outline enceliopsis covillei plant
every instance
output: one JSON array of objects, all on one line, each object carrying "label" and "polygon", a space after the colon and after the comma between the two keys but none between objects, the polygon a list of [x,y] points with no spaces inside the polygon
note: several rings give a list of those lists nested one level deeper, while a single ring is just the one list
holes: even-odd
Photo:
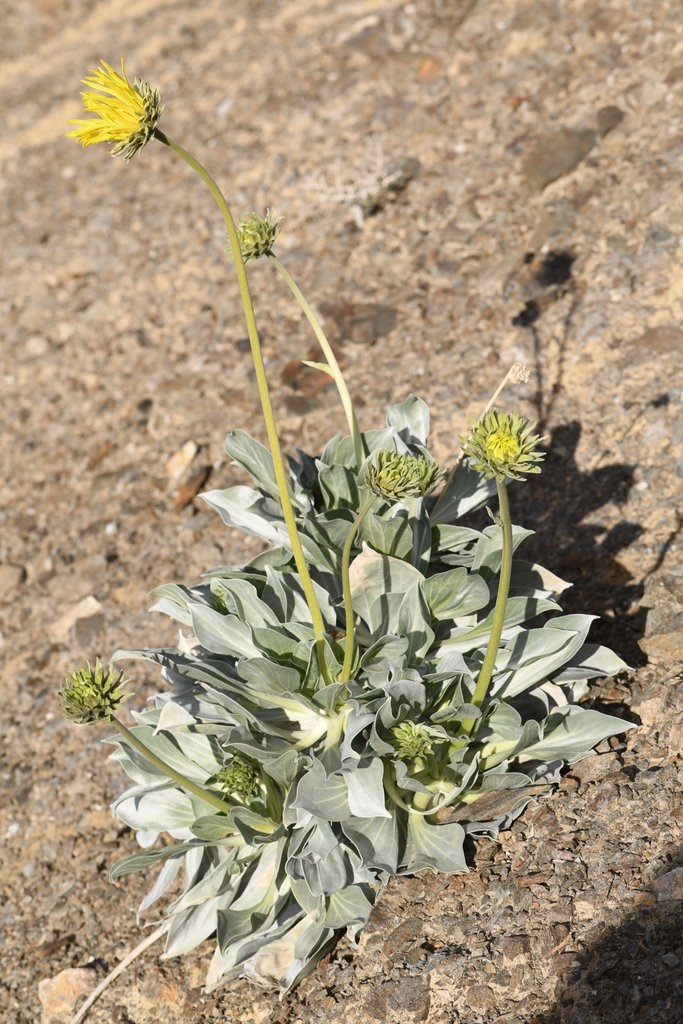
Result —
[{"label": "enceliopsis covillei plant", "polygon": [[[516,555],[529,531],[512,525],[506,485],[541,470],[541,440],[518,414],[490,406],[462,440],[462,459],[448,475],[440,471],[428,450],[429,415],[426,403],[412,396],[389,410],[385,426],[361,431],[345,381],[321,325],[288,271],[273,253],[280,223],[270,212],[236,225],[220,188],[196,159],[158,128],[161,105],[158,91],[103,62],[85,81],[85,118],[69,133],[85,145],[103,141],[128,160],[154,139],[187,163],[207,185],[225,221],[228,252],[235,266],[264,417],[268,446],[235,429],[227,436],[226,452],[255,482],[202,495],[227,524],[260,537],[266,549],[243,568],[214,568],[200,582],[159,586],[155,608],[181,623],[179,647],[116,652],[109,667],[82,668],[68,676],[60,695],[63,712],[75,722],[107,721],[117,730],[114,756],[133,783],[113,805],[119,818],[136,831],[141,850],[113,866],[112,877],[155,866],[160,871],[139,912],[168,897],[166,958],[187,952],[214,934],[217,948],[206,980],[209,990],[238,976],[287,989],[344,933],[354,939],[389,878],[423,870],[466,871],[463,843],[467,836],[497,836],[536,793],[556,782],[563,767],[589,754],[598,742],[627,728],[624,722],[578,704],[591,678],[614,674],[626,667],[614,653],[587,640],[591,616],[561,614],[556,598],[565,585],[553,573]],[[261,256],[271,261],[301,307],[320,345],[323,360],[315,365],[336,383],[348,431],[331,439],[319,455],[283,459],[244,264]],[[127,727],[117,716],[125,691],[119,663],[132,657],[159,665],[165,688]],[[497,512],[482,531],[460,521],[496,496]]]}]

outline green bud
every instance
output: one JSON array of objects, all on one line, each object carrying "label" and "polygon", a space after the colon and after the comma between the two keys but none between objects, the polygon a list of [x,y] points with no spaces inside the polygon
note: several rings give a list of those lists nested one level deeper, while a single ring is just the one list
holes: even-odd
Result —
[{"label": "green bud", "polygon": [[461,440],[463,451],[473,469],[500,480],[507,477],[521,481],[523,474],[540,473],[540,467],[535,464],[544,458],[544,453],[537,450],[538,444],[544,439],[532,433],[535,426],[517,414],[493,410],[472,423],[469,435]]},{"label": "green bud", "polygon": [[409,721],[405,721],[391,729],[394,744],[397,756],[402,759],[413,761],[424,758],[433,753],[432,740],[426,728]]},{"label": "green bud", "polygon": [[[264,217],[256,213],[252,213],[237,227],[242,257],[245,263],[253,259],[257,259],[264,255],[270,254],[279,232],[283,218],[274,216],[271,210],[267,209]],[[228,254],[235,258],[229,240],[227,246]]]},{"label": "green bud", "polygon": [[397,502],[409,498],[422,497],[431,491],[439,479],[440,471],[436,463],[423,456],[416,457],[408,454],[403,454],[390,450],[380,450],[374,454],[370,461],[365,465],[363,483],[378,496],[389,502]]},{"label": "green bud", "polygon": [[246,803],[258,796],[261,790],[261,775],[258,769],[241,756],[234,756],[231,762],[225,766],[209,780],[209,784],[226,798],[242,804]]},{"label": "green bud", "polygon": [[88,665],[73,672],[66,676],[64,688],[59,691],[60,709],[66,718],[78,724],[87,724],[101,720],[112,721],[120,705],[126,698],[123,688],[125,682],[123,672],[117,674],[111,668],[105,673],[102,665],[98,658],[94,671]]}]

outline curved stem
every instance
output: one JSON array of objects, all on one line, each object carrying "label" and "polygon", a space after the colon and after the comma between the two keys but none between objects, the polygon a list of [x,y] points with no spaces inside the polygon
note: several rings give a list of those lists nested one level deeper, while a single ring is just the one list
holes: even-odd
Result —
[{"label": "curved stem", "polygon": [[209,189],[223,217],[233,255],[238,284],[243,308],[259,394],[285,523],[288,533],[294,559],[311,616],[320,670],[326,682],[330,682],[324,655],[325,627],[301,543],[291,500],[285,467],[275,421],[256,321],[238,234],[229,206],[216,182],[206,169],[190,153],[156,128],[155,137],[183,159],[200,177]]},{"label": "curved stem", "polygon": [[366,499],[348,533],[342,553],[341,568],[341,573],[346,629],[345,647],[343,664],[338,681],[346,684],[350,678],[356,651],[354,613],[349,574],[351,553],[354,540],[367,514],[374,502],[374,495]]},{"label": "curved stem", "polygon": [[[512,558],[512,527],[508,497],[505,481],[497,479],[496,481],[499,504],[499,516],[502,532],[502,555],[497,596],[486,654],[479,675],[471,703],[478,708],[482,707],[488,691],[502,634],[511,578]],[[474,724],[474,719],[469,719],[462,722],[464,731],[470,735]]]},{"label": "curved stem", "polygon": [[125,740],[130,745],[151,764],[186,791],[208,803],[221,813],[227,813],[233,810],[232,805],[224,801],[216,794],[193,782],[171,767],[150,749],[135,734],[116,718],[112,718],[111,723]]},{"label": "curved stem", "polygon": [[365,455],[360,431],[351,398],[339,364],[319,321],[305,297],[289,272],[279,259],[273,253],[269,253],[269,258],[289,288],[309,322],[327,362],[326,370],[335,382],[346,417],[353,443],[357,466],[360,467]]}]

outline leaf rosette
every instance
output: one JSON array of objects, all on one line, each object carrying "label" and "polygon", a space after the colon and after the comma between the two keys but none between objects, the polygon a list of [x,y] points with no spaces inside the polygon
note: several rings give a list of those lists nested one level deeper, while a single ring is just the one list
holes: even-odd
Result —
[{"label": "leaf rosette", "polygon": [[[381,493],[354,540],[350,576],[359,657],[350,680],[337,682],[343,659],[344,618],[338,557],[364,500],[352,437],[333,438],[317,460],[302,454],[290,464],[293,503],[326,630],[325,655],[332,683],[322,674],[311,618],[284,529],[271,457],[259,443],[237,430],[226,440],[226,452],[253,476],[255,485],[210,492],[203,498],[228,523],[264,539],[268,548],[242,569],[217,568],[194,586],[166,585],[157,590],[155,608],[178,621],[185,637],[178,648],[119,652],[117,658],[141,658],[159,665],[167,687],[137,719],[134,731],[158,756],[195,783],[218,790],[233,809],[224,814],[173,784],[119,737],[115,755],[134,784],[114,805],[118,816],[135,830],[142,850],[116,865],[114,876],[159,864],[157,880],[140,908],[141,914],[180,885],[169,908],[168,958],[190,950],[215,932],[218,943],[207,982],[209,989],[238,976],[286,989],[311,968],[344,931],[353,941],[389,877],[429,869],[453,872],[468,870],[462,846],[467,835],[494,836],[518,815],[532,796],[557,782],[561,768],[589,754],[601,740],[628,727],[623,721],[577,704],[591,678],[613,674],[625,667],[613,653],[588,641],[591,616],[560,614],[556,598],[566,585],[549,571],[516,557],[527,531],[515,527],[511,587],[489,698],[481,709],[470,703],[490,633],[501,555],[501,531],[497,524],[478,530],[459,521],[488,502],[493,482],[465,465],[459,467],[435,501],[414,493],[402,504]],[[361,435],[368,462],[383,451],[420,462],[421,472],[435,465],[426,447],[430,416],[424,403],[412,397],[390,410],[386,428]],[[471,735],[463,730],[464,721],[476,722]]]}]

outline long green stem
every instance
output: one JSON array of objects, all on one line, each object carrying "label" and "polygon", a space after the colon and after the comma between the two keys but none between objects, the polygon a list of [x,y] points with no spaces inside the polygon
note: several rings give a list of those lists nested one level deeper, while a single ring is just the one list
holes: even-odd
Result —
[{"label": "long green stem", "polygon": [[269,258],[289,288],[309,322],[326,360],[327,365],[311,364],[328,372],[334,381],[346,416],[353,442],[357,466],[360,467],[365,455],[360,431],[350,395],[338,361],[317,317],[305,297],[287,269],[273,253],[269,253]]},{"label": "long green stem", "polygon": [[232,811],[232,805],[222,800],[217,794],[210,791],[193,782],[171,767],[146,746],[135,734],[116,718],[112,718],[111,723],[125,740],[152,765],[185,790],[203,800],[222,813],[226,813]]},{"label": "long green stem", "polygon": [[[488,691],[493,672],[502,634],[511,578],[512,560],[512,527],[509,503],[505,481],[497,478],[496,482],[499,505],[499,516],[502,532],[502,555],[497,596],[488,644],[484,660],[477,681],[471,704],[478,708],[482,707]],[[464,731],[470,735],[474,725],[474,719],[469,719],[462,722]]]},{"label": "long green stem", "polygon": [[346,628],[344,659],[338,682],[347,683],[350,678],[356,653],[354,613],[349,574],[351,553],[354,540],[366,516],[374,502],[374,495],[366,499],[348,533],[342,553],[341,572]]},{"label": "long green stem", "polygon": [[199,175],[210,191],[223,217],[234,260],[237,278],[247,329],[260,399],[285,523],[288,533],[294,559],[311,616],[321,672],[326,682],[330,681],[324,654],[325,626],[301,543],[293,510],[285,466],[276,426],[254,311],[238,234],[232,214],[225,198],[212,176],[189,152],[156,128],[155,137],[179,156]]}]

